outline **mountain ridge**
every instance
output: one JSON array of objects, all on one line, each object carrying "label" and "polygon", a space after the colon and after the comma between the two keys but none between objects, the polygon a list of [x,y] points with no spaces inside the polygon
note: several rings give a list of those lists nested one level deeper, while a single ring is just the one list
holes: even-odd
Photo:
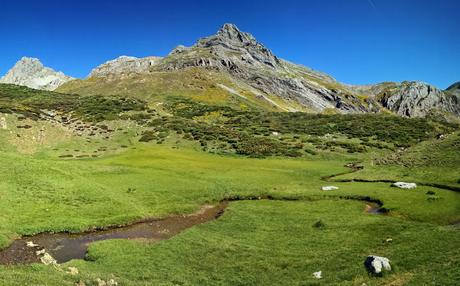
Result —
[{"label": "mountain ridge", "polygon": [[96,92],[103,95],[116,94],[122,92],[142,96],[148,95],[149,101],[157,94],[175,94],[173,88],[182,89],[181,93],[193,92],[197,100],[201,99],[199,89],[209,89],[211,94],[216,87],[231,97],[238,97],[237,101],[250,101],[256,105],[266,106],[283,111],[333,112],[346,113],[391,112],[402,116],[413,117],[423,117],[433,112],[448,113],[460,116],[460,94],[455,88],[443,91],[429,84],[417,81],[397,83],[387,82],[363,86],[350,85],[339,82],[327,74],[279,58],[249,33],[241,31],[235,24],[226,23],[215,34],[199,39],[194,45],[187,47],[180,45],[175,48],[165,57],[149,57],[141,58],[122,56],[104,63],[94,68],[85,80],[67,81],[57,86],[58,91],[92,94]]}]

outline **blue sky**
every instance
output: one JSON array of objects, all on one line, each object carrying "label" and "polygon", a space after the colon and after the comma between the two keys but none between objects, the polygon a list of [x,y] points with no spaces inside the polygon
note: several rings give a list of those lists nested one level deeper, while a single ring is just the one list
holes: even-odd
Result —
[{"label": "blue sky", "polygon": [[340,81],[353,84],[363,84],[387,81],[422,80],[443,88],[460,79],[460,1],[454,0],[321,0],[239,1],[198,0],[192,1],[135,1],[42,0],[38,1],[0,0],[0,75],[4,74],[22,56],[39,57],[45,65],[76,77],[85,77],[93,67],[120,55],[145,56],[153,55],[164,56],[178,44],[191,45],[199,38],[215,33],[223,23],[230,22],[251,33],[280,57],[328,73]]}]

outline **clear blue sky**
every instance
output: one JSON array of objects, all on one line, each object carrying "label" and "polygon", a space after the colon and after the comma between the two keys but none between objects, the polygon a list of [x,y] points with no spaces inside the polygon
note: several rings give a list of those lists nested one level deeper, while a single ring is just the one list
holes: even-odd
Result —
[{"label": "clear blue sky", "polygon": [[0,0],[0,75],[4,74],[22,56],[39,57],[45,65],[76,77],[85,77],[92,68],[105,61],[121,55],[144,56],[154,55],[163,56],[178,44],[191,45],[199,38],[214,33],[224,22],[230,22],[251,33],[280,57],[327,73],[345,83],[362,84],[386,81],[421,80],[443,88],[460,79],[460,0],[320,0],[314,1],[272,0],[183,1],[179,0],[159,1],[128,0],[124,1],[50,0],[32,1],[10,0]]}]

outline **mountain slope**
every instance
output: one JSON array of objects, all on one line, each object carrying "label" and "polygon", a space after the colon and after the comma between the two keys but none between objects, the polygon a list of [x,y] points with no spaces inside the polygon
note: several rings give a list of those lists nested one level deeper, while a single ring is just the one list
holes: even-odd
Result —
[{"label": "mountain slope", "polygon": [[68,83],[61,87],[60,91],[88,94],[129,94],[152,102],[164,100],[163,96],[176,95],[185,95],[197,100],[214,101],[233,106],[247,105],[283,111],[358,113],[389,111],[399,115],[411,117],[423,117],[435,111],[460,116],[460,95],[456,92],[442,91],[428,84],[420,82],[387,83],[365,86],[355,86],[342,84],[326,74],[280,59],[248,33],[240,31],[235,25],[225,24],[216,34],[200,39],[191,47],[178,46],[165,58],[146,58],[142,59],[122,57],[100,66],[94,70],[87,79]]},{"label": "mountain slope", "polygon": [[6,83],[25,86],[36,89],[49,90],[53,90],[65,83],[74,79],[74,78],[65,75],[61,72],[57,72],[50,68],[44,67],[40,60],[34,58],[24,57],[19,61],[9,70],[7,74],[0,79],[0,83]]},{"label": "mountain slope", "polygon": [[[233,79],[251,86],[258,94],[275,96],[283,100],[296,102],[310,110],[320,112],[328,108],[336,108],[344,112],[367,112],[369,108],[332,78],[326,75],[280,59],[248,33],[242,32],[235,26],[231,24],[225,24],[216,34],[199,40],[195,45],[189,48],[176,49],[153,69],[161,71],[170,71],[179,70],[193,66],[228,73]],[[327,88],[332,85],[337,88]]]}]

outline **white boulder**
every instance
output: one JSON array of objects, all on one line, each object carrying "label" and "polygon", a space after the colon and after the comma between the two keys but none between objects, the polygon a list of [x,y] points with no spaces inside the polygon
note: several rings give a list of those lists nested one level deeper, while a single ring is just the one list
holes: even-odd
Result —
[{"label": "white boulder", "polygon": [[324,191],[338,190],[339,188],[335,186],[324,186],[320,189]]},{"label": "white boulder", "polygon": [[317,279],[321,279],[322,277],[322,271],[318,271],[313,273],[313,277]]},{"label": "white boulder", "polygon": [[399,182],[396,182],[391,185],[394,187],[395,187],[403,189],[412,189],[417,187],[416,183]]}]

